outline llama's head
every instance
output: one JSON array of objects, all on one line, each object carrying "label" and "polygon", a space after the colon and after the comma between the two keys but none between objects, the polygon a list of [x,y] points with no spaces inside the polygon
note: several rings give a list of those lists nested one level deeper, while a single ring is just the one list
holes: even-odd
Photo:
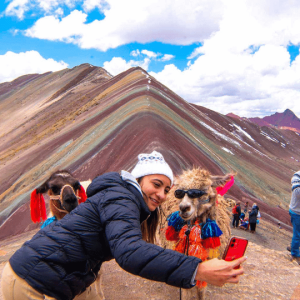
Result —
[{"label": "llama's head", "polygon": [[231,175],[219,176],[213,176],[206,170],[198,168],[193,168],[195,169],[185,171],[177,178],[176,185],[173,189],[175,198],[179,199],[179,212],[182,219],[193,222],[197,219],[201,222],[205,222],[207,218],[215,219],[216,192],[215,187],[224,185],[231,177]]},{"label": "llama's head", "polygon": [[36,199],[40,199],[43,193],[48,193],[50,200],[50,208],[54,215],[59,219],[60,219],[66,214],[70,212],[86,199],[86,195],[84,190],[79,181],[69,172],[65,170],[54,172],[49,178],[32,193],[31,198],[31,209],[32,219],[35,223],[34,210],[39,210],[41,205]]}]

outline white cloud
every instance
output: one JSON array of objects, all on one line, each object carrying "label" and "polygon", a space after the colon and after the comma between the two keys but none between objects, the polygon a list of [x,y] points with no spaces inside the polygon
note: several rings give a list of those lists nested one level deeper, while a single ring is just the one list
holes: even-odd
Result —
[{"label": "white cloud", "polygon": [[283,46],[266,45],[261,47],[257,52],[253,54],[244,52],[240,53],[220,52],[218,56],[207,54],[200,56],[183,71],[179,70],[175,65],[166,65],[160,73],[149,72],[155,77],[182,97],[187,100],[220,112],[224,114],[231,112],[241,116],[263,116],[277,111],[282,112],[288,107],[300,116],[300,106],[297,102],[300,97],[300,57],[297,57],[295,61],[290,65],[289,54]]},{"label": "white cloud", "polygon": [[115,57],[109,62],[105,62],[104,64],[104,68],[114,75],[118,74],[119,69],[121,73],[122,72],[132,67],[139,66],[146,70],[148,70],[149,65],[153,60],[156,61],[166,61],[170,60],[175,57],[173,55],[165,54],[165,55],[151,51],[147,50],[141,50],[141,51],[137,49],[138,50],[135,50],[131,51],[130,55],[136,58],[142,56],[142,55],[147,56],[142,60],[138,61],[134,60],[131,60],[127,63],[125,59],[119,57]]},{"label": "white cloud", "polygon": [[133,50],[130,54],[131,56],[136,57],[141,55],[140,51],[137,49],[138,50]]},{"label": "white cloud", "polygon": [[83,5],[84,11],[88,12],[91,11],[96,8],[100,10],[100,11],[104,11],[110,8],[105,0],[84,0]]},{"label": "white cloud", "polygon": [[68,42],[76,42],[77,38],[82,32],[82,27],[79,25],[86,22],[87,14],[77,10],[74,10],[66,17],[61,20],[55,16],[47,16],[40,19],[30,29],[26,30],[25,35],[29,37],[33,37],[50,40],[56,40]]},{"label": "white cloud", "polygon": [[267,0],[260,1],[240,0],[238,1],[226,1],[222,19],[220,23],[220,29],[216,31],[208,38],[204,39],[203,46],[199,47],[188,57],[195,60],[188,62],[186,70],[181,71],[174,65],[165,66],[163,71],[152,75],[172,89],[185,99],[223,113],[233,112],[241,116],[262,116],[290,108],[300,117],[300,106],[297,102],[300,97],[300,56],[290,65],[290,56],[286,48],[289,43],[300,44],[300,33],[298,29],[300,25],[300,6],[297,2],[292,0],[283,2]]},{"label": "white cloud", "polygon": [[122,72],[127,70],[132,67],[136,67],[139,66],[146,70],[148,70],[149,62],[150,64],[150,59],[148,58],[146,58],[142,61],[137,61],[131,60],[128,62],[126,62],[123,58],[119,57],[115,57],[110,61],[104,62],[103,67],[106,70],[111,74],[114,75],[116,75]]},{"label": "white cloud", "polygon": [[65,36],[65,40],[71,40],[82,48],[88,49],[93,48],[103,51],[133,42],[145,43],[150,42],[157,41],[179,45],[186,45],[203,40],[219,29],[222,7],[222,0],[202,0],[199,4],[199,0],[190,0],[188,6],[182,0],[168,0],[164,1],[156,0],[147,1],[133,0],[109,0],[105,1],[84,1],[86,11],[92,9],[98,3],[98,8],[101,7],[105,17],[103,20],[96,20],[86,25],[85,20],[79,17],[73,24],[78,31],[75,38],[73,38],[73,31],[66,29],[65,17],[60,20],[56,19],[56,25],[53,29],[50,37],[47,31],[43,34],[44,29],[53,24],[53,20],[46,16],[38,20],[25,34],[42,39],[61,40],[61,32],[69,32],[69,36]]},{"label": "white cloud", "polygon": [[64,12],[62,8],[60,7],[57,9],[56,10],[54,13],[54,15],[61,16],[65,13]]},{"label": "white cloud", "polygon": [[164,54],[162,58],[159,59],[162,61],[168,61],[176,57],[174,55],[166,54],[165,55]]},{"label": "white cloud", "polygon": [[[189,45],[193,43],[201,43],[201,47],[194,49],[188,58],[186,70],[179,70],[175,63],[166,65],[162,71],[153,75],[188,101],[200,104],[222,113],[233,112],[242,116],[259,116],[290,108],[300,117],[300,106],[297,102],[300,97],[300,56],[290,65],[290,58],[286,48],[290,43],[300,45],[300,1],[292,0],[280,1],[266,0],[190,0],[188,6],[182,0],[150,0],[146,1],[136,0],[23,0],[12,0],[5,11],[21,18],[33,3],[48,14],[36,21],[34,25],[24,33],[28,36],[42,39],[63,41],[76,44],[83,49],[93,48],[103,51],[131,43],[140,43],[145,45],[144,50],[136,50],[131,52],[132,57],[138,57],[143,54],[146,59],[138,61],[131,60],[127,62],[121,58],[115,58],[104,64],[113,75],[138,64],[147,70],[151,60],[166,61],[173,58],[171,54],[161,54],[146,50],[149,42],[158,42],[175,45]],[[70,7],[75,4],[81,4],[83,11],[75,10],[66,16],[53,13],[63,5]],[[104,14],[104,19],[87,23],[88,12],[96,8]]]},{"label": "white cloud", "polygon": [[156,53],[152,51],[147,50],[143,50],[141,51],[137,49],[138,50],[133,50],[130,54],[131,56],[136,57],[137,57],[143,54],[144,55],[148,57],[149,59],[154,60],[161,61],[163,62],[168,61],[174,58],[175,58],[175,56],[170,54],[166,54]]},{"label": "white cloud", "polygon": [[[11,16],[15,16],[20,19],[24,19],[24,14],[30,10],[39,11],[43,13],[48,14],[53,12],[54,13],[64,5],[70,8],[74,7],[76,3],[79,3],[83,1],[81,0],[11,0],[6,9],[5,10],[5,14]],[[87,2],[91,1],[92,0],[87,0]]]},{"label": "white cloud", "polygon": [[38,73],[42,73],[50,71],[57,71],[68,67],[68,64],[62,61],[56,61],[51,58],[47,59],[43,58],[37,51],[31,51],[16,53],[9,51],[4,54],[5,55],[0,55],[0,82],[10,81],[22,75],[29,74]]},{"label": "white cloud", "polygon": [[5,14],[11,16],[15,16],[20,19],[22,19],[24,18],[24,14],[29,8],[29,4],[30,0],[12,0],[8,5],[5,11]]},{"label": "white cloud", "polygon": [[[37,1],[31,1],[34,6],[35,4],[39,6],[40,8],[41,9],[46,12],[49,12],[54,8],[58,6],[59,0],[41,0]],[[35,2],[37,3],[34,3]]]},{"label": "white cloud", "polygon": [[156,58],[159,54],[156,53],[152,51],[146,50],[142,50],[141,53],[149,57],[150,58]]}]

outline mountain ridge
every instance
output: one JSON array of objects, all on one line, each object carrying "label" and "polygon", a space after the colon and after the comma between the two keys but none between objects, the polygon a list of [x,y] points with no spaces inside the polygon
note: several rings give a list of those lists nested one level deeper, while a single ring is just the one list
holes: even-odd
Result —
[{"label": "mountain ridge", "polygon": [[227,116],[235,118],[244,119],[246,119],[260,126],[275,127],[281,129],[285,129],[295,131],[300,133],[300,120],[291,110],[287,108],[283,113],[276,112],[275,114],[268,116],[262,117],[264,118],[255,117],[247,118],[241,117],[232,113],[227,114]]},{"label": "mountain ridge", "polygon": [[274,223],[280,221],[287,229],[291,230],[288,212],[290,193],[290,177],[299,167],[300,147],[300,138],[297,133],[273,128],[261,128],[257,125],[244,119],[234,119],[200,106],[188,103],[141,68],[132,68],[114,77],[101,68],[85,64],[73,68],[31,77],[24,77],[22,87],[12,84],[5,94],[0,94],[0,109],[5,115],[0,121],[1,128],[6,128],[0,137],[0,239],[33,229],[40,225],[30,223],[29,200],[31,191],[45,180],[51,173],[59,168],[68,169],[81,180],[91,179],[102,173],[112,171],[129,170],[134,166],[138,153],[156,150],[161,152],[177,175],[184,169],[200,166],[207,169],[214,175],[230,172],[237,172],[236,183],[227,196],[237,200],[255,202],[259,204],[264,218]]}]

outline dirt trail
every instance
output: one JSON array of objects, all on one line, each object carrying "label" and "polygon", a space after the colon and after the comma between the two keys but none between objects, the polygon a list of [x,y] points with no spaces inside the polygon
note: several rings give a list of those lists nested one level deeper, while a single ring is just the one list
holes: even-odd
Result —
[{"label": "dirt trail", "polygon": [[[242,277],[238,285],[227,285],[221,288],[209,286],[207,293],[207,299],[215,300],[248,299],[265,299],[269,300],[280,299],[300,299],[300,269],[299,265],[289,260],[289,253],[285,247],[290,243],[292,234],[269,223],[262,221],[257,228],[257,232],[254,234],[237,229],[232,229],[232,235],[245,237],[249,240],[249,244],[246,254],[248,258],[244,265],[245,273]],[[105,299],[110,300],[122,299],[127,300],[175,300],[180,299],[179,289],[164,284],[143,279],[132,275],[122,270],[113,260],[103,265],[104,273],[103,279]],[[0,273],[5,263],[14,252],[17,249],[37,231],[33,231],[6,240],[1,242],[0,259]],[[3,300],[1,294],[0,299]]]}]

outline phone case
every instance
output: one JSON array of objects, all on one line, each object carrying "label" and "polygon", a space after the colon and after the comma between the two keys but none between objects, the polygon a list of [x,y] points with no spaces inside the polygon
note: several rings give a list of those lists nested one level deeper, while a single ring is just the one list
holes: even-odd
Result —
[{"label": "phone case", "polygon": [[237,237],[232,237],[229,242],[227,246],[227,248],[224,253],[223,258],[226,261],[231,261],[241,257],[245,255],[244,254],[246,250],[248,244],[248,240],[243,238]]}]

